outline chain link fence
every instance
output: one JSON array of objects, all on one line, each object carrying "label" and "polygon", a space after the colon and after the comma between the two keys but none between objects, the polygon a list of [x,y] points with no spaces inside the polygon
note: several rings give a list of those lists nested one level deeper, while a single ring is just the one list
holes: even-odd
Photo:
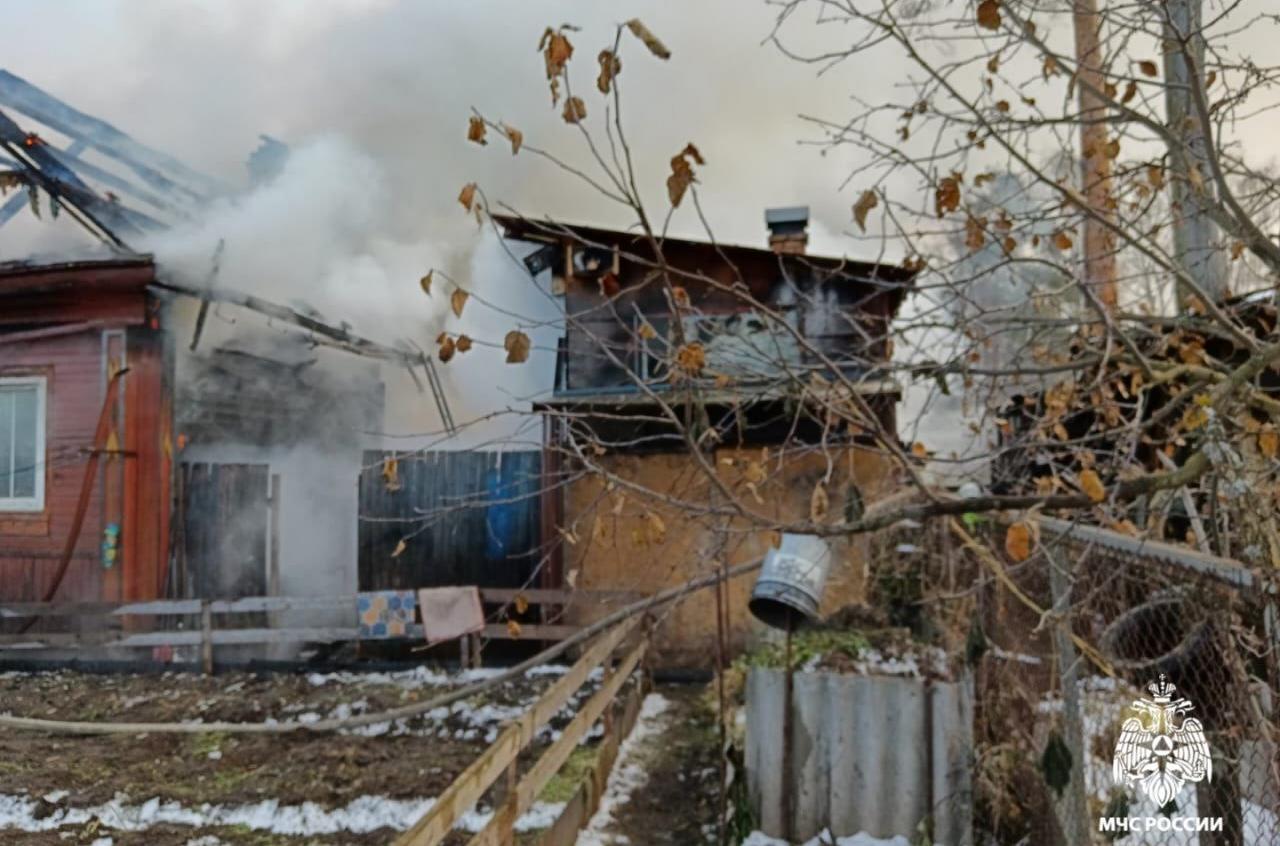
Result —
[{"label": "chain link fence", "polygon": [[1280,843],[1280,636],[1274,583],[1231,562],[1164,544],[1146,544],[1122,534],[1048,519],[1039,520],[1029,556],[1005,554],[1006,524],[947,519],[912,531],[932,539],[927,555],[904,559],[887,545],[873,559],[872,585],[879,597],[922,610],[910,624],[925,627],[973,672],[977,697],[974,760],[975,843],[1044,846],[1118,843],[1124,846],[1250,846]]}]

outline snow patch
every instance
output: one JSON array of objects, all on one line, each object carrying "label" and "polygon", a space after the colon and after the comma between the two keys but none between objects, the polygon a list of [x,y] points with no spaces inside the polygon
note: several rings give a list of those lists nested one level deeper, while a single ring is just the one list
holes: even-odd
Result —
[{"label": "snow patch", "polygon": [[[476,668],[451,674],[423,666],[418,666],[408,670],[385,672],[364,672],[338,671],[327,673],[311,673],[305,678],[314,688],[329,685],[392,685],[407,689],[458,686],[492,679],[506,672],[504,668]],[[540,665],[529,669],[524,675],[528,678],[566,674],[569,668],[563,665]]]},{"label": "snow patch", "polygon": [[[310,802],[299,805],[282,805],[275,799],[242,806],[203,805],[188,809],[179,803],[154,798],[139,805],[129,805],[122,795],[100,806],[84,808],[61,808],[43,817],[37,817],[37,802],[26,796],[0,794],[0,830],[13,829],[28,832],[53,831],[65,826],[80,826],[96,820],[104,827],[124,831],[144,831],[158,824],[182,825],[197,828],[216,826],[236,826],[283,835],[306,836],[341,833],[363,834],[386,828],[405,831],[434,805],[436,799],[396,800],[378,796],[361,796],[342,808],[327,809]],[[517,831],[531,831],[549,827],[564,810],[564,803],[537,802],[514,824]],[[458,827],[470,833],[478,833],[488,824],[494,812],[474,810],[464,815]],[[188,841],[187,846],[220,846],[219,838],[208,836]],[[111,846],[111,838],[103,838],[96,846]]]},{"label": "snow patch", "polygon": [[[864,832],[849,836],[834,837],[825,831],[808,842],[803,846],[911,846],[909,840],[902,836],[895,836],[889,839],[877,838]],[[768,836],[759,831],[754,831],[746,839],[742,841],[741,846],[791,846],[786,841]]]}]

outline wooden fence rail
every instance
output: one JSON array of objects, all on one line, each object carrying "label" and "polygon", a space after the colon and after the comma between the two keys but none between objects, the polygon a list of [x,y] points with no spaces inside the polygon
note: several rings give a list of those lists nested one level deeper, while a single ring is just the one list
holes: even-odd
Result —
[{"label": "wooden fence rail", "polygon": [[572,667],[525,712],[505,728],[494,742],[453,782],[417,823],[395,840],[393,846],[439,846],[459,821],[505,773],[507,780],[507,797],[485,828],[470,840],[468,846],[505,846],[512,842],[515,822],[533,804],[541,790],[561,768],[586,732],[606,711],[642,660],[649,642],[644,638],[628,652],[617,667],[607,670],[603,685],[582,707],[558,740],[548,747],[523,778],[517,778],[518,756],[533,740],[539,730],[571,699],[598,666],[608,666],[614,651],[639,629],[641,619],[635,616],[600,635]]},{"label": "wooden fence rail", "polygon": [[[126,603],[83,602],[79,603],[0,603],[0,624],[33,619],[55,625],[60,621],[74,623],[75,631],[0,632],[0,651],[41,649],[128,648],[200,646],[207,669],[211,669],[213,646],[279,643],[329,643],[359,640],[355,617],[355,595],[320,597],[252,597],[222,600],[184,599]],[[596,607],[620,606],[641,597],[639,593],[619,591],[578,591],[538,589],[481,588],[481,601],[490,607],[512,603],[519,597],[532,606],[542,606],[544,619],[558,620],[564,610],[581,603]],[[318,611],[350,611],[352,626],[265,626],[262,617],[219,627],[217,618],[229,615]],[[520,639],[534,641],[560,641],[580,631],[579,627],[555,622],[523,623],[516,632],[501,624],[486,625],[480,636],[486,639]],[[135,618],[176,618],[187,628],[149,628],[134,622]],[[407,638],[424,638],[422,625],[408,626]],[[463,641],[464,663],[472,658],[473,643]]]}]

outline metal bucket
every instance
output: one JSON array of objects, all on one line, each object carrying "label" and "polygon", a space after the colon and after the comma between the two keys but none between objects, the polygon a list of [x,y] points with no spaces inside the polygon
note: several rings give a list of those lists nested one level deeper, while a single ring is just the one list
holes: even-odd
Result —
[{"label": "metal bucket", "polygon": [[825,586],[831,558],[830,548],[823,538],[811,535],[784,534],[780,546],[768,551],[748,606],[752,614],[765,624],[780,629],[794,628],[799,623],[817,618],[819,604]]}]

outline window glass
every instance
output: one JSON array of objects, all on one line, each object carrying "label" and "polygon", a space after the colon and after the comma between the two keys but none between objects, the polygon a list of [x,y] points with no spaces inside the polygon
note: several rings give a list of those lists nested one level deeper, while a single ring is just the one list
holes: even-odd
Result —
[{"label": "window glass", "polygon": [[43,442],[42,384],[28,380],[0,381],[0,506],[25,510],[42,507]]},{"label": "window glass", "polygon": [[0,500],[14,497],[12,472],[13,460],[14,426],[15,390],[0,385]]},{"label": "window glass", "polygon": [[29,385],[12,392],[14,406],[12,418],[14,427],[13,488],[12,497],[30,499],[36,496],[36,474],[39,469],[37,451],[38,439],[37,432],[39,405],[38,388],[34,385]]}]

